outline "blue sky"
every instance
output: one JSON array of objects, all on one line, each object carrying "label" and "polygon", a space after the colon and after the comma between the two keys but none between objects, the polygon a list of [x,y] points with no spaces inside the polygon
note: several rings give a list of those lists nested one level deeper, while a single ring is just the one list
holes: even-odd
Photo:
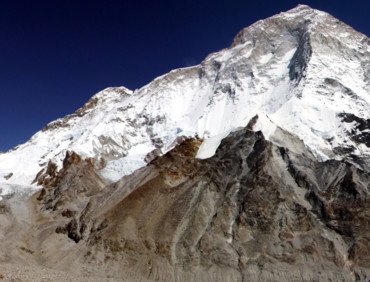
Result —
[{"label": "blue sky", "polygon": [[40,1],[0,1],[0,98],[0,150],[4,151],[26,141],[37,131],[49,122],[72,112],[81,106],[96,92],[110,86],[124,86],[133,89],[143,86],[157,76],[167,72],[172,69],[199,63],[207,54],[229,46],[237,32],[256,21],[294,7],[299,3],[326,11],[369,36],[370,32],[370,22],[368,14],[370,10],[370,1],[322,1],[279,1],[275,0],[253,1],[230,0],[136,1],[91,1],[68,0]]}]

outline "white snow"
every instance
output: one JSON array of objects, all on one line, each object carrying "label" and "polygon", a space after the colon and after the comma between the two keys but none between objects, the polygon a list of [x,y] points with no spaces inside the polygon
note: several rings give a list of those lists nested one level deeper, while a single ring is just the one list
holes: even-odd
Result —
[{"label": "white snow", "polygon": [[222,140],[223,139],[229,135],[230,131],[226,131],[222,133],[211,137],[204,140],[199,148],[197,153],[196,158],[201,159],[206,159],[211,157],[214,155]]},{"label": "white snow", "polygon": [[[338,117],[338,113],[351,113],[362,118],[370,118],[370,88],[362,67],[369,59],[370,48],[361,44],[363,35],[335,28],[337,22],[324,13],[306,10],[303,6],[291,11],[274,16],[289,21],[298,16],[313,16],[310,28],[312,53],[302,80],[297,84],[289,78],[289,66],[298,46],[295,37],[266,25],[261,20],[249,28],[254,31],[277,33],[276,52],[272,52],[270,38],[255,42],[250,40],[210,55],[198,66],[174,70],[157,78],[147,85],[133,92],[123,87],[105,89],[92,97],[98,102],[80,116],[71,116],[54,122],[55,127],[37,133],[28,142],[9,152],[0,155],[0,184],[3,189],[2,195],[9,193],[10,185],[23,185],[29,187],[36,174],[51,160],[60,166],[67,150],[74,151],[84,157],[93,157],[98,161],[104,159],[107,165],[100,171],[101,175],[112,182],[146,165],[144,158],[155,149],[162,155],[175,146],[177,138],[183,136],[204,138],[196,157],[202,159],[211,157],[217,149],[222,139],[237,128],[246,126],[252,117],[259,115],[254,130],[261,130],[266,138],[272,140],[278,126],[298,136],[319,160],[338,157],[333,154],[333,147],[354,145],[359,156],[370,156],[370,150],[366,146],[354,144],[345,134],[351,125],[342,123]],[[337,84],[326,83],[325,79],[335,80]],[[332,48],[337,42],[341,44],[340,48]],[[3,177],[13,173],[9,181]]]},{"label": "white snow", "polygon": [[256,131],[261,131],[266,139],[269,140],[271,139],[271,136],[273,136],[277,128],[276,124],[273,123],[269,117],[262,113],[259,113],[257,122],[254,127],[253,130]]}]

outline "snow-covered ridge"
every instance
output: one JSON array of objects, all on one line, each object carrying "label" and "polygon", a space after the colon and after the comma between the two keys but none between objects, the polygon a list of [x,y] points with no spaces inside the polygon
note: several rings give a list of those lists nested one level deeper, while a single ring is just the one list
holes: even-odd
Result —
[{"label": "snow-covered ridge", "polygon": [[[71,115],[53,122],[36,134],[26,143],[7,153],[0,155],[0,182],[21,185],[30,185],[37,172],[51,160],[59,164],[69,149],[85,157],[94,157],[98,163],[105,164],[101,171],[102,176],[114,181],[146,164],[145,159],[148,153],[161,154],[174,147],[179,136],[198,136],[206,140],[199,157],[208,157],[213,154],[221,138],[234,129],[245,125],[257,114],[260,119],[255,130],[262,130],[267,138],[272,137],[277,126],[297,135],[320,160],[349,157],[355,155],[361,157],[370,155],[370,150],[360,137],[368,130],[357,125],[359,138],[351,138],[351,127],[370,118],[370,49],[369,39],[327,14],[301,5],[294,9],[256,23],[240,32],[231,47],[210,55],[199,65],[175,70],[156,79],[140,89],[131,91],[123,87],[109,88],[98,93],[82,108]],[[350,114],[359,117],[349,124],[343,114]]]}]

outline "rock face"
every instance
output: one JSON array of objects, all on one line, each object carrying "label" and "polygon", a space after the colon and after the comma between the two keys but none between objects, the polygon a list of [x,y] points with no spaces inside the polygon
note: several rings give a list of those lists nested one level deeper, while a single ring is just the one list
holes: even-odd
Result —
[{"label": "rock face", "polygon": [[[366,281],[370,279],[370,167],[369,126],[370,114],[369,77],[370,55],[369,39],[329,15],[305,6],[299,6],[292,10],[258,22],[240,32],[230,48],[208,56],[200,65],[174,71],[133,92],[123,88],[111,88],[97,94],[82,108],[73,114],[50,124],[21,147],[0,156],[1,182],[14,185],[32,181],[43,188],[31,197],[16,185],[21,193],[4,193],[0,208],[0,262],[36,265],[112,280],[147,281]],[[13,161],[13,167],[1,167],[4,161]],[[15,161],[22,157],[28,159],[18,167]]]},{"label": "rock face", "polygon": [[[265,139],[262,133],[251,131],[255,118],[248,127],[232,133],[223,140],[215,155],[207,160],[195,159],[201,140],[188,139],[162,157],[156,158],[146,167],[110,186],[105,186],[93,171],[90,162],[69,162],[55,178],[39,193],[37,205],[45,217],[53,218],[54,223],[47,227],[56,230],[49,234],[50,238],[62,235],[77,243],[59,251],[62,262],[66,261],[93,266],[97,271],[130,280],[190,281],[291,281],[295,280],[312,281],[363,281],[370,277],[369,220],[370,216],[369,197],[370,175],[346,161],[334,161],[318,162],[300,140],[283,130],[277,129],[285,136],[286,146],[278,146]],[[52,250],[43,247],[43,256]]]}]

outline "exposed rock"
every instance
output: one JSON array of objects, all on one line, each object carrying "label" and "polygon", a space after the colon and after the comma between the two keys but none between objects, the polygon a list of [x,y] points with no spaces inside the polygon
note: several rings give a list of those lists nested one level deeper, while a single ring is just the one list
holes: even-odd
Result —
[{"label": "exposed rock", "polygon": [[7,180],[9,180],[13,175],[13,173],[10,173],[6,175],[3,177]]},{"label": "exposed rock", "polygon": [[[286,143],[286,148],[279,147],[265,140],[262,133],[245,128],[229,135],[222,143],[214,157],[206,160],[199,160],[194,158],[200,144],[199,140],[187,140],[165,155],[155,159],[145,168],[104,189],[94,189],[95,174],[86,175],[87,162],[78,162],[76,170],[67,169],[55,186],[49,187],[45,200],[53,195],[53,217],[58,218],[69,214],[71,219],[55,230],[59,233],[63,233],[79,245],[79,251],[86,255],[78,263],[87,263],[119,277],[142,277],[150,280],[173,281],[186,281],[190,279],[211,281],[243,281],[338,280],[351,281],[364,279],[370,275],[369,252],[370,215],[369,198],[370,176],[350,163],[337,161],[319,162],[304,147],[289,149],[290,144],[299,144],[299,140]],[[68,205],[77,207],[72,214],[64,211],[60,214],[57,202],[71,193],[73,189],[65,187],[82,170],[86,171],[77,185],[86,187],[88,181],[93,192],[86,199],[77,194],[73,197],[68,197]],[[47,209],[51,206],[48,201],[43,200],[41,205]],[[103,256],[104,264],[99,263]]]}]

